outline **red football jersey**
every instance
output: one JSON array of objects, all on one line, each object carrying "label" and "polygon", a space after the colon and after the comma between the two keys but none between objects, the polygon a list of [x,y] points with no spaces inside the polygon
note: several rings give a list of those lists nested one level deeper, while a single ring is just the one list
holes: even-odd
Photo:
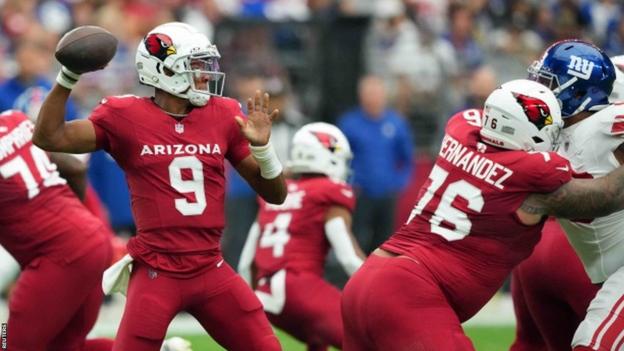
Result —
[{"label": "red football jersey", "polygon": [[355,204],[355,196],[349,184],[334,181],[326,177],[306,177],[295,180],[288,180],[288,194],[284,203],[280,205],[272,205],[260,200],[260,209],[258,215],[258,223],[260,227],[260,236],[258,240],[254,263],[257,270],[257,277],[269,276],[281,269],[285,268],[295,271],[312,272],[322,277],[326,255],[329,249],[329,243],[325,235],[325,217],[330,207],[335,206],[342,206],[353,212]]},{"label": "red football jersey", "polygon": [[123,96],[105,98],[89,117],[95,128],[98,147],[107,150],[125,172],[131,196],[132,209],[137,228],[137,235],[128,242],[128,249],[131,255],[153,267],[172,273],[189,273],[204,268],[219,257],[219,243],[224,221],[224,197],[225,187],[224,164],[226,157],[234,166],[250,154],[248,144],[234,119],[235,115],[244,116],[237,101],[228,98],[212,97],[206,106],[195,108],[185,117],[179,121],[164,112],[148,97]]},{"label": "red football jersey", "polygon": [[543,223],[533,226],[522,225],[517,218],[516,211],[530,193],[551,193],[572,178],[568,161],[555,153],[514,151],[507,151],[481,143],[479,134],[482,110],[467,110],[454,116],[449,120],[439,154],[427,181],[420,191],[419,199],[408,220],[381,248],[388,251],[409,256],[426,266],[432,273],[462,321],[471,317],[491,298],[515,265],[528,256],[539,239]]},{"label": "red football jersey", "polygon": [[59,176],[56,165],[51,162],[45,152],[32,144],[33,123],[20,111],[6,111],[0,115],[0,242],[16,259],[21,265],[25,265],[37,256],[44,255],[66,261],[70,261],[90,251],[104,239],[99,234],[103,224],[90,213],[74,195],[64,179]]}]

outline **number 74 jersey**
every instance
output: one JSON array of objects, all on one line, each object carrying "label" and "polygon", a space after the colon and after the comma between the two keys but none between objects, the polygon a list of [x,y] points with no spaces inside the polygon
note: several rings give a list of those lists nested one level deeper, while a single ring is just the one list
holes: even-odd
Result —
[{"label": "number 74 jersey", "polygon": [[385,250],[410,257],[427,267],[441,286],[462,321],[469,318],[480,309],[502,284],[514,266],[529,255],[540,237],[542,225],[528,226],[521,224],[516,216],[516,211],[529,194],[552,192],[571,179],[571,171],[568,161],[554,153],[511,151],[501,149],[482,143],[479,134],[482,110],[467,110],[452,117],[447,124],[446,131],[436,162],[427,180],[420,191],[419,198],[407,222],[381,247]]}]

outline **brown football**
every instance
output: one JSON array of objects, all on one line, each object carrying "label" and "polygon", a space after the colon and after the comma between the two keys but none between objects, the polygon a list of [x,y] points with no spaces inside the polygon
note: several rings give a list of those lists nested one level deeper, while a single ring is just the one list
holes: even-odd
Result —
[{"label": "brown football", "polygon": [[118,40],[108,31],[100,27],[91,25],[78,27],[68,32],[61,38],[56,47],[55,56],[58,61],[70,70],[78,74],[98,70],[104,68],[113,57],[116,52]]}]

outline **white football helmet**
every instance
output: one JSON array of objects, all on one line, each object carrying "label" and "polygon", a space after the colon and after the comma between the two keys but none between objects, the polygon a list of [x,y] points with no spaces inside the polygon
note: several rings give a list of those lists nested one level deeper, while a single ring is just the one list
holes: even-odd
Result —
[{"label": "white football helmet", "polygon": [[294,173],[315,173],[324,174],[333,179],[345,181],[349,175],[350,171],[349,166],[352,155],[349,143],[346,137],[336,126],[322,122],[316,122],[305,125],[296,132],[293,138],[289,162],[287,164],[288,169]]},{"label": "white football helmet", "polygon": [[138,46],[135,60],[140,82],[165,91],[171,94],[188,100],[195,106],[205,106],[212,95],[222,96],[225,74],[219,71],[218,59],[220,55],[217,49],[204,34],[187,24],[179,22],[170,22],[158,26],[148,33]]},{"label": "white football helmet", "polygon": [[505,83],[490,94],[487,99],[484,106],[484,114],[480,133],[483,141],[487,143],[504,149],[532,151],[552,151],[556,143],[563,124],[559,103],[552,91],[545,86],[537,82],[524,79],[519,79]]},{"label": "white football helmet", "polygon": [[615,67],[616,78],[613,84],[613,89],[609,97],[610,102],[624,102],[624,55],[615,56],[610,58]]}]

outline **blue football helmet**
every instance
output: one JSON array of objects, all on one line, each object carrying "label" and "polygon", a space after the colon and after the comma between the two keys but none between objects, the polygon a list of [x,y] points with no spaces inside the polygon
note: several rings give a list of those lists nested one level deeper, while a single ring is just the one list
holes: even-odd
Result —
[{"label": "blue football helmet", "polygon": [[608,98],[611,93],[615,79],[615,67],[607,55],[599,48],[589,43],[578,40],[564,40],[551,45],[545,52],[541,59],[529,67],[529,79],[542,83],[551,89],[559,101],[563,119],[567,118],[584,111],[594,111],[602,108],[609,103]]}]

